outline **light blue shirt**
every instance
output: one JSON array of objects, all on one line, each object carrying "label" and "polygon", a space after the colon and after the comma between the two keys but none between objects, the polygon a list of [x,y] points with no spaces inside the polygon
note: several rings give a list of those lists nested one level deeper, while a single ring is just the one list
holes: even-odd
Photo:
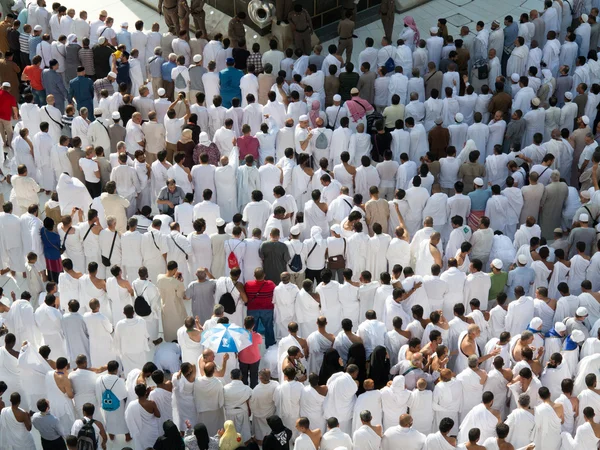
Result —
[{"label": "light blue shirt", "polygon": [[508,272],[507,291],[507,295],[510,300],[515,299],[514,293],[514,289],[518,286],[522,286],[525,292],[525,295],[529,295],[530,286],[534,282],[535,278],[535,271],[528,267],[524,266],[522,267],[518,267],[513,270]]},{"label": "light blue shirt", "polygon": [[121,31],[117,33],[117,39],[118,45],[124,45],[126,46],[126,50],[127,52],[131,52],[132,48],[131,39],[131,33],[126,30],[128,29],[122,28],[121,27]]},{"label": "light blue shirt", "polygon": [[488,200],[492,196],[491,188],[486,189],[477,189],[469,193],[468,195],[471,200],[471,211],[484,211]]}]

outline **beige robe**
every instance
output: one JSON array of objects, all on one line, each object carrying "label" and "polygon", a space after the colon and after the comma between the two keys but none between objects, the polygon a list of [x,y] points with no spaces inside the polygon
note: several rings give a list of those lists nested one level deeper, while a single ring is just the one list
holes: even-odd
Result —
[{"label": "beige robe", "polygon": [[183,282],[171,277],[162,274],[158,276],[156,284],[160,292],[162,303],[162,315],[164,338],[169,343],[177,338],[177,331],[182,325],[186,317],[186,310],[183,301],[185,294],[185,288]]}]

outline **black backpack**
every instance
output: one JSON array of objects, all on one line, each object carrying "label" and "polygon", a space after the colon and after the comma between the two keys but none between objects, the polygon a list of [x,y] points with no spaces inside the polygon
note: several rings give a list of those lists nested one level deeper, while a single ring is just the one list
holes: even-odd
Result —
[{"label": "black backpack", "polygon": [[138,316],[142,317],[146,317],[152,314],[152,309],[143,295],[147,287],[147,285],[140,295],[136,295],[134,302],[134,311]]},{"label": "black backpack", "polygon": [[219,300],[219,304],[223,306],[225,313],[230,314],[234,314],[236,311],[236,303],[231,293],[236,288],[235,283],[231,291],[227,291],[223,294],[221,296]]},{"label": "black backpack", "polygon": [[77,450],[97,450],[97,443],[96,432],[93,423],[96,422],[92,419],[88,420],[82,418],[83,425],[77,435]]}]

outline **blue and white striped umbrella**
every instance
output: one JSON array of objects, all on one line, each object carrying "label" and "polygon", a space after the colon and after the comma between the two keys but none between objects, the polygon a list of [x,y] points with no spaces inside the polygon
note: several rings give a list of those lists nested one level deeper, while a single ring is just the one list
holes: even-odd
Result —
[{"label": "blue and white striped umbrella", "polygon": [[216,353],[237,353],[248,347],[252,344],[250,332],[234,324],[217,324],[216,326],[203,333],[201,343],[205,348],[213,350]]}]

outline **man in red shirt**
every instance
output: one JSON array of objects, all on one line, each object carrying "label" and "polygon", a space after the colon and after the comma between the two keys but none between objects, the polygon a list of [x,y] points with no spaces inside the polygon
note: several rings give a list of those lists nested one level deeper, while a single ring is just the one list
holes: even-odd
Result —
[{"label": "man in red shirt", "polygon": [[0,135],[3,141],[3,145],[5,148],[10,147],[13,136],[13,131],[11,123],[11,119],[18,120],[19,114],[16,101],[10,91],[12,85],[8,82],[3,82],[0,92]]},{"label": "man in red shirt", "polygon": [[262,335],[255,331],[253,331],[256,322],[253,316],[247,316],[244,320],[244,327],[249,334],[251,335],[252,345],[239,352],[238,356],[239,364],[242,375],[242,380],[244,384],[248,385],[248,374],[250,377],[250,381],[249,386],[253,389],[258,383],[258,374],[261,356],[260,351],[260,344],[263,342]]},{"label": "man in red shirt", "polygon": [[239,157],[240,161],[244,160],[245,156],[249,154],[253,156],[255,161],[258,161],[259,157],[259,147],[260,145],[258,139],[250,134],[252,130],[248,124],[244,124],[241,130],[243,134],[240,138],[237,139],[237,144],[239,151]]},{"label": "man in red shirt", "polygon": [[42,70],[41,65],[42,59],[40,55],[33,56],[32,64],[23,68],[22,81],[29,81],[32,89],[32,93],[34,97],[34,102],[40,107],[46,105],[46,95],[44,87],[42,83]]},{"label": "man in red shirt", "polygon": [[262,267],[257,267],[254,271],[255,280],[248,281],[245,285],[246,294],[248,298],[247,307],[248,315],[255,319],[254,331],[257,331],[258,322],[260,319],[265,330],[265,344],[267,348],[275,343],[273,316],[274,307],[273,302],[273,293],[276,286],[271,280],[265,280],[265,274]]}]

